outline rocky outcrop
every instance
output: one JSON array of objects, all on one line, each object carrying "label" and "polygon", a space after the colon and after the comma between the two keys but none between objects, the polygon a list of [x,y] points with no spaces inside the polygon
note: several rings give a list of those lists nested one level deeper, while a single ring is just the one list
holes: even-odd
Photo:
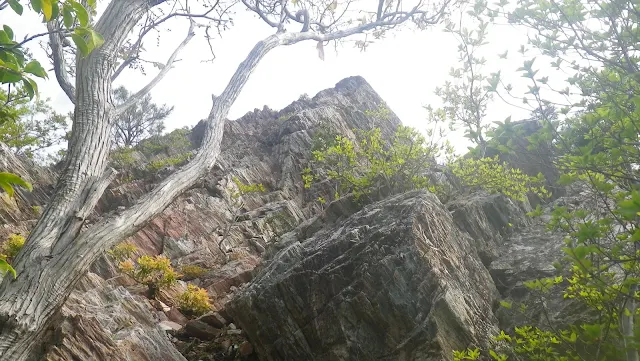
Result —
[{"label": "rocky outcrop", "polygon": [[227,308],[234,319],[245,331],[263,360],[434,360],[451,359],[451,349],[463,348],[470,343],[482,344],[496,328],[491,310],[497,291],[486,268],[482,265],[469,236],[460,231],[449,213],[433,194],[417,191],[396,196],[368,206],[345,220],[326,227],[309,238],[299,240],[282,249],[249,285],[241,290]]},{"label": "rocky outcrop", "polygon": [[186,360],[175,348],[168,335],[159,325],[160,321],[152,312],[152,308],[146,298],[130,294],[124,287],[111,284],[95,274],[90,273],[81,282],[69,298],[61,311],[60,320],[56,323],[52,345],[43,360],[50,361],[64,361],[75,360],[92,361],[111,360],[134,361],[182,361]]},{"label": "rocky outcrop", "polygon": [[36,165],[30,160],[25,157],[16,156],[9,147],[0,142],[0,172],[11,172],[15,174],[19,174],[24,180],[34,185],[34,190],[30,192],[20,187],[15,187],[16,194],[14,198],[9,197],[5,192],[0,192],[0,240],[6,239],[8,235],[15,233],[18,234],[26,235],[34,224],[42,209],[48,200],[48,196],[53,189],[57,176],[50,170]]},{"label": "rocky outcrop", "polygon": [[[309,151],[316,136],[328,130],[353,139],[353,129],[381,128],[383,138],[389,138],[401,121],[391,112],[384,117],[374,115],[384,102],[361,77],[351,77],[311,98],[302,98],[279,112],[264,107],[226,124],[221,155],[214,170],[129,240],[145,255],[166,255],[177,269],[189,265],[201,266],[204,272],[184,279],[209,291],[213,312],[191,321],[181,314],[172,299],[185,288],[184,281],[152,302],[145,298],[143,288],[121,275],[108,257],[99,260],[67,301],[51,331],[52,337],[43,360],[185,360],[309,360],[451,360],[453,350],[484,344],[498,327],[515,325],[521,320],[497,310],[497,300],[506,299],[531,305],[528,317],[541,314],[535,298],[522,286],[525,281],[552,274],[552,264],[560,254],[561,239],[524,215],[531,208],[500,195],[456,193],[456,186],[442,170],[433,170],[432,178],[453,192],[441,199],[423,190],[396,195],[363,208],[347,196],[322,207],[315,201],[319,195],[331,200],[333,193],[322,183],[305,190],[299,172],[308,165]],[[105,193],[89,223],[132,204],[180,164],[148,168],[149,162],[198,151],[203,129],[202,122],[192,130],[180,133],[189,137],[188,144],[150,155],[136,152],[132,167],[138,169],[115,182]],[[35,184],[34,193],[19,191],[16,200],[2,199],[0,210],[0,240],[10,233],[26,233],[37,217],[35,206],[44,205],[56,179],[55,174],[16,157],[0,145],[0,169],[16,172]],[[262,183],[266,191],[246,194],[234,200],[235,177],[245,184]],[[531,158],[508,158],[513,164]],[[554,304],[559,314],[569,312]]]}]

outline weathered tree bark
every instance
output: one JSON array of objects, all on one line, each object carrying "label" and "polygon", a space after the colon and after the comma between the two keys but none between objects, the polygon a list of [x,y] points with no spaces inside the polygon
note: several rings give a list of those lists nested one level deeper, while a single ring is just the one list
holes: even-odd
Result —
[{"label": "weathered tree bark", "polygon": [[120,47],[133,27],[151,7],[163,2],[162,0],[112,0],[94,28],[105,38],[105,44],[85,58],[77,60],[76,89],[64,89],[69,94],[75,94],[75,112],[69,151],[64,171],[57,185],[53,196],[17,258],[14,266],[19,276],[14,280],[6,276],[0,287],[0,361],[23,361],[35,357],[53,317],[74,287],[95,260],[106,250],[139,230],[172,203],[174,199],[191,187],[213,167],[220,150],[226,116],[260,60],[271,50],[280,45],[290,45],[304,40],[329,41],[383,26],[392,26],[411,19],[412,13],[404,13],[400,16],[326,34],[310,32],[294,33],[279,32],[257,43],[248,56],[239,66],[226,88],[215,100],[206,122],[206,129],[201,147],[192,161],[160,183],[156,188],[139,200],[137,204],[117,215],[106,218],[82,232],[83,224],[116,173],[106,168],[115,111],[110,97],[116,50]]}]

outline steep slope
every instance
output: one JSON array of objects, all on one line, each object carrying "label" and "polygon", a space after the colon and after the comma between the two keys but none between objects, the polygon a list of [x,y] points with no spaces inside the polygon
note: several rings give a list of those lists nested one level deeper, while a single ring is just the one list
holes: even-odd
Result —
[{"label": "steep slope", "polygon": [[[243,360],[452,360],[452,350],[485,343],[498,326],[510,326],[519,320],[494,312],[501,298],[527,299],[522,282],[548,273],[562,239],[545,233],[525,216],[529,204],[517,204],[503,196],[469,192],[450,183],[451,196],[440,199],[423,190],[392,196],[361,209],[345,197],[323,208],[315,201],[319,195],[331,199],[332,192],[324,182],[305,190],[299,173],[308,165],[310,150],[317,136],[328,130],[352,138],[354,129],[381,128],[383,138],[389,138],[401,121],[391,112],[382,118],[377,110],[385,103],[362,77],[351,77],[309,99],[304,97],[280,111],[256,110],[226,125],[221,156],[214,170],[129,240],[144,254],[168,256],[177,270],[186,265],[199,265],[205,272],[182,281],[153,300],[146,299],[144,288],[118,273],[113,260],[106,256],[100,259],[68,299],[51,330],[50,342],[41,359],[50,361],[81,360]],[[166,145],[149,150],[142,144],[129,156],[123,174],[105,193],[92,217],[92,223],[106,214],[128,207],[197,151],[203,128],[201,123],[194,128],[171,133],[180,146]],[[35,184],[34,192],[19,191],[15,200],[3,196],[0,208],[0,241],[13,232],[26,234],[37,218],[37,206],[45,205],[57,175],[16,157],[0,144],[0,170],[14,171]],[[189,321],[176,307],[175,296],[185,289],[186,281],[207,289],[216,312]],[[265,191],[233,196],[239,189],[234,179],[246,184],[263,184]]]}]

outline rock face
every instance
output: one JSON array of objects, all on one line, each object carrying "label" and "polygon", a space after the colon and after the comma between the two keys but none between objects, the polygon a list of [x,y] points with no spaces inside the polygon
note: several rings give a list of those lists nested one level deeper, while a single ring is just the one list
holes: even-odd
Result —
[{"label": "rock face", "polygon": [[144,297],[131,295],[124,287],[110,284],[97,275],[90,273],[81,282],[69,298],[61,311],[61,320],[56,325],[54,330],[55,336],[49,351],[43,359],[47,361],[65,361],[72,360],[95,361],[102,360],[147,361],[165,360],[170,361],[185,361],[186,359],[176,350],[165,331],[159,326],[159,321],[152,313],[148,301]]},{"label": "rock face", "polygon": [[[197,320],[189,320],[178,311],[174,297],[186,288],[184,282],[161,294],[161,299],[152,302],[144,297],[140,285],[119,275],[113,261],[105,256],[95,263],[60,311],[42,360],[52,361],[73,360],[107,361],[116,360],[186,360],[179,350],[190,360],[409,360],[413,361],[452,360],[452,350],[485,343],[500,325],[513,325],[519,321],[494,310],[498,300],[505,298],[531,303],[535,301],[523,290],[522,282],[548,274],[561,246],[561,237],[547,234],[524,215],[529,205],[515,203],[501,195],[475,194],[461,196],[455,193],[441,200],[426,191],[415,191],[388,198],[360,209],[349,197],[334,201],[323,210],[316,201],[317,197],[333,198],[332,190],[322,183],[305,190],[299,173],[307,166],[314,137],[327,129],[353,139],[353,129],[380,128],[383,138],[389,138],[401,121],[392,113],[385,117],[372,115],[384,102],[361,77],[351,77],[311,98],[302,98],[281,111],[257,110],[226,124],[223,151],[216,166],[198,186],[182,195],[165,211],[129,240],[144,254],[168,256],[177,270],[184,266],[200,266],[205,272],[183,279],[207,290],[214,310]],[[13,171],[35,184],[34,193],[19,191],[16,200],[0,195],[0,241],[13,232],[26,234],[37,218],[37,206],[45,205],[57,175],[14,156],[0,143],[0,171]],[[105,193],[89,223],[133,203],[179,165],[148,168],[149,162],[198,150],[203,128],[202,122],[192,130],[181,133],[188,143],[184,148],[164,150],[164,155],[135,153],[131,178],[117,180]],[[266,191],[242,195],[240,206],[233,201],[234,177],[245,184],[262,183]]]},{"label": "rock face", "polygon": [[434,195],[424,192],[410,192],[370,205],[347,219],[324,229],[309,238],[295,242],[283,249],[249,286],[243,289],[227,307],[233,318],[246,332],[263,360],[436,360],[451,358],[451,349],[463,348],[470,343],[482,343],[494,330],[495,324],[491,310],[497,291],[486,268],[482,265],[469,236],[459,231],[449,213]]}]

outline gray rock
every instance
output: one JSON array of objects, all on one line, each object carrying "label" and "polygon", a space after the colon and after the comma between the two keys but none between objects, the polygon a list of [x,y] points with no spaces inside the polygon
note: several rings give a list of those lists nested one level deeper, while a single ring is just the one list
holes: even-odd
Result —
[{"label": "gray rock", "polygon": [[176,350],[165,331],[154,319],[149,303],[142,296],[133,296],[123,287],[109,285],[97,275],[89,273],[70,296],[61,311],[62,319],[55,327],[55,341],[42,360],[53,361],[81,360],[92,361],[109,361],[113,360],[134,361],[154,361],[158,360],[177,361],[185,361],[184,357]]},{"label": "gray rock", "polygon": [[482,344],[496,329],[491,307],[498,294],[488,272],[482,265],[468,236],[458,230],[449,213],[434,195],[421,191],[401,195],[370,205],[345,220],[326,227],[309,238],[283,248],[249,285],[239,290],[237,297],[226,305],[234,320],[247,335],[262,360],[434,360],[451,359],[451,349],[465,348],[471,342]]},{"label": "gray rock", "polygon": [[200,317],[197,319],[213,327],[222,329],[226,324],[227,326],[227,320],[223,317],[217,312],[210,312]]},{"label": "gray rock", "polygon": [[184,328],[185,333],[189,336],[195,337],[202,340],[213,340],[220,335],[221,330],[213,327],[199,320],[191,320],[187,322]]}]

